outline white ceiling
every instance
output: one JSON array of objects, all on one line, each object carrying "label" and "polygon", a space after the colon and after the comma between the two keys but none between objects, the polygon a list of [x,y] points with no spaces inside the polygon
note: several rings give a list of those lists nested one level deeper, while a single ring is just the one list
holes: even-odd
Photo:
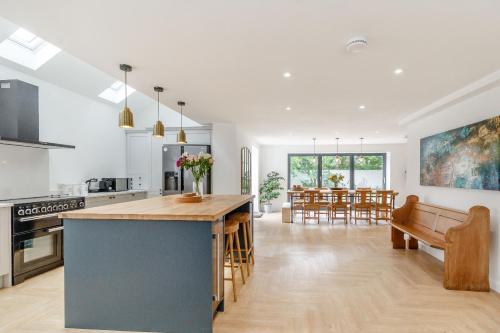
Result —
[{"label": "white ceiling", "polygon": [[[402,142],[406,131],[398,124],[401,119],[435,101],[500,68],[500,1],[492,0],[461,1],[453,0],[422,0],[418,1],[382,0],[305,1],[281,0],[268,1],[202,0],[155,1],[109,0],[63,1],[1,0],[2,16],[35,33],[66,51],[112,76],[120,78],[118,63],[128,63],[135,67],[129,78],[130,84],[143,93],[154,96],[150,88],[158,83],[166,86],[172,98],[165,103],[173,109],[178,98],[187,100],[186,114],[198,122],[234,122],[264,143],[304,143],[315,135],[320,143],[331,143],[337,135],[345,142],[354,142],[361,136],[367,137],[367,142]],[[365,53],[356,56],[345,52],[344,42],[354,35],[365,35],[370,43]],[[392,71],[399,67],[404,68],[404,75],[396,78]],[[290,79],[282,78],[285,71],[293,73]],[[366,111],[357,110],[360,104],[366,105]],[[292,111],[285,111],[285,106],[292,106]]]}]

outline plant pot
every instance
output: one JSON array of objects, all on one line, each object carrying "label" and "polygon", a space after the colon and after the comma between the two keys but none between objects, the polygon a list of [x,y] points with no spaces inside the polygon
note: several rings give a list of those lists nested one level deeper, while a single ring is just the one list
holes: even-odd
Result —
[{"label": "plant pot", "polygon": [[272,204],[268,203],[267,203],[263,205],[264,209],[264,211],[266,214],[270,214],[272,211]]}]

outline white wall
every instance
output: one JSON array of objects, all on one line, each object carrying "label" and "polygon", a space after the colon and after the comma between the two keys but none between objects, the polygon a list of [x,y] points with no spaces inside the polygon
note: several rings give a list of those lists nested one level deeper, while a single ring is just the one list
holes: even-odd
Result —
[{"label": "white wall", "polygon": [[[406,193],[405,189],[406,187],[405,173],[406,165],[406,144],[400,144],[374,145],[366,144],[363,147],[363,152],[389,153],[387,162],[388,166],[387,179],[388,187],[400,193],[397,198],[397,204],[401,203]],[[312,153],[313,149],[312,146],[303,145],[299,146],[295,145],[286,146],[280,145],[278,146],[270,145],[261,146],[260,163],[261,168],[260,173],[261,183],[269,171],[278,171],[285,179],[282,186],[286,189],[288,180],[288,153]],[[339,153],[354,153],[360,151],[360,145],[339,145]],[[316,147],[316,153],[336,153],[336,145],[322,145]],[[287,200],[286,191],[283,191],[280,197],[273,202],[273,210],[277,211],[281,209],[281,204]]]},{"label": "white wall", "polygon": [[[71,150],[60,150],[52,149],[48,151],[29,148],[15,148],[16,153],[6,150],[4,146],[0,152],[2,157],[9,157],[11,165],[23,165],[22,173],[26,179],[33,177],[43,177],[44,170],[48,170],[48,182],[43,185],[30,188],[38,195],[46,195],[50,189],[56,189],[58,183],[79,183],[86,179],[93,177],[125,177],[125,139],[124,130],[118,127],[118,117],[119,107],[96,101],[28,75],[0,65],[0,79],[18,79],[39,86],[40,140],[51,142],[75,145],[77,149]],[[20,176],[19,172],[14,174],[11,169],[6,169],[0,174],[4,189],[0,193],[1,198],[24,197],[31,186],[23,186],[18,183]],[[31,162],[28,166],[26,160]]]},{"label": "white wall", "polygon": [[[423,186],[419,184],[420,139],[424,137],[487,119],[500,114],[500,87],[497,87],[454,105],[438,113],[414,122],[408,126],[408,134],[407,153],[408,159],[407,192],[418,195],[421,201],[450,207],[467,211],[472,205],[484,205],[490,209],[491,217],[491,244],[490,267],[490,284],[495,290],[500,291],[500,191],[472,190]],[[443,255],[441,251],[425,249],[429,252],[442,260]]]}]

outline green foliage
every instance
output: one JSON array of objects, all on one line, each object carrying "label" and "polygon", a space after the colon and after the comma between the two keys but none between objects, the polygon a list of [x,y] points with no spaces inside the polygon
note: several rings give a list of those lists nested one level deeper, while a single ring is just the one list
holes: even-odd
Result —
[{"label": "green foliage", "polygon": [[340,183],[344,180],[345,176],[339,173],[334,173],[328,177],[328,180],[334,184],[334,187],[338,188]]},{"label": "green foliage", "polygon": [[355,169],[358,170],[382,170],[383,168],[383,157],[381,156],[363,156],[363,157],[362,161],[360,161],[358,155],[355,159]]},{"label": "green foliage", "polygon": [[270,203],[270,201],[279,197],[281,191],[285,189],[281,186],[281,182],[285,180],[279,173],[275,171],[271,171],[271,172],[267,174],[266,178],[260,186],[259,190],[260,198],[260,203]]},{"label": "green foliage", "polygon": [[317,157],[313,156],[292,156],[290,160],[290,171],[292,178],[305,177],[306,179],[301,181],[301,185],[305,187],[313,187],[317,186]]}]

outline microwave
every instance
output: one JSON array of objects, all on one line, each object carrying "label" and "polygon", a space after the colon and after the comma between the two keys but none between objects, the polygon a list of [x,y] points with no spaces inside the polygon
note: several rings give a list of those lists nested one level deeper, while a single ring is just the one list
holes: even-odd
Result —
[{"label": "microwave", "polygon": [[132,189],[132,178],[102,178],[102,179],[99,183],[99,190],[101,191],[118,192],[130,190]]}]

